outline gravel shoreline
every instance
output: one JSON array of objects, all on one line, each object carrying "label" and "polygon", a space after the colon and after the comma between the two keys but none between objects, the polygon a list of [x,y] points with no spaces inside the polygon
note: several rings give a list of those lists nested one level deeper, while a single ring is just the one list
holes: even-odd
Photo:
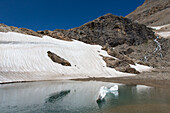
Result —
[{"label": "gravel shoreline", "polygon": [[135,76],[124,77],[108,78],[94,78],[78,79],[73,79],[71,80],[82,81],[88,81],[92,80],[95,81],[112,82],[117,83],[121,83],[129,85],[145,85],[153,87],[166,88],[170,88],[170,68],[165,68],[163,69],[157,69],[151,72],[146,72],[139,74]]},{"label": "gravel shoreline", "polygon": [[49,80],[44,80],[22,81],[7,82],[1,83],[0,84],[4,84],[19,83],[32,82],[49,81],[62,80],[66,80],[83,81],[98,81],[107,82],[120,83],[128,85],[145,85],[153,87],[166,88],[170,89],[170,68],[168,67],[169,68],[165,68],[152,70],[152,72],[144,72],[140,74],[138,74],[135,76],[118,77],[108,78],[103,77],[95,78],[97,77],[83,78],[71,78],[63,79],[65,78],[61,79]]}]

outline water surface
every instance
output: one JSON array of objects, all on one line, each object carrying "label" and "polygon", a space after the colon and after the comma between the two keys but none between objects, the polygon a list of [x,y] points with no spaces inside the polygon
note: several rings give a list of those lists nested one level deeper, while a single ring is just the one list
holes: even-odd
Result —
[{"label": "water surface", "polygon": [[130,86],[119,84],[119,90],[114,94],[108,93],[103,102],[97,103],[96,101],[98,94],[98,92],[101,86],[105,86],[110,87],[115,83],[90,81],[86,82],[78,81],[47,81],[45,82],[34,82],[24,83],[6,84],[0,85],[0,113],[49,113],[90,113],[88,112],[94,113],[103,112],[110,113],[108,112],[125,113],[153,113],[168,113],[170,110],[170,90],[166,89],[155,88],[144,86],[139,85],[135,86]]}]

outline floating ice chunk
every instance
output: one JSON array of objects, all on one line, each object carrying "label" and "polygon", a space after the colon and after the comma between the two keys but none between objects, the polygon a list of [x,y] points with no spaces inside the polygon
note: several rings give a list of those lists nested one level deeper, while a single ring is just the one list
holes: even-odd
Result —
[{"label": "floating ice chunk", "polygon": [[107,87],[103,86],[101,87],[99,91],[99,95],[97,99],[97,102],[104,100],[105,97],[108,92],[109,94],[109,92],[115,95],[116,96],[118,96],[118,85],[116,85],[112,86],[109,90]]},{"label": "floating ice chunk", "polygon": [[99,101],[103,100],[106,95],[107,91],[108,92],[107,88],[108,87],[102,86],[99,91],[99,95],[97,101]]},{"label": "floating ice chunk", "polygon": [[118,88],[119,90],[118,85],[115,85],[113,86],[109,89],[109,92],[113,94],[114,96],[118,96],[119,92],[118,94]]},{"label": "floating ice chunk", "polygon": [[118,89],[118,85],[116,85],[112,86],[109,90],[110,92],[115,91],[119,90]]},{"label": "floating ice chunk", "polygon": [[116,98],[119,94],[119,92],[117,91],[111,91],[113,92],[109,92],[112,93]]}]

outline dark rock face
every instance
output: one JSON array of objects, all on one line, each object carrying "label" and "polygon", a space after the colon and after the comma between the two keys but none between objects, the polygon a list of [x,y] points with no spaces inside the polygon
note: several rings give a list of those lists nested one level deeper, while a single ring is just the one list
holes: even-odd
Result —
[{"label": "dark rock face", "polygon": [[145,42],[149,39],[150,39],[154,38],[154,34],[150,28],[148,28],[144,25],[139,24],[135,23],[130,20],[126,18],[117,16],[111,14],[107,14],[98,18],[79,27],[75,28],[65,31],[64,35],[70,38],[82,41],[86,43],[92,44],[107,45],[113,47],[123,44],[132,45],[139,45]]},{"label": "dark rock face", "polygon": [[58,63],[64,66],[71,66],[71,65],[68,61],[53,53],[49,51],[47,52],[49,57],[50,57],[53,62]]},{"label": "dark rock face", "polygon": [[0,24],[0,32],[15,32],[24,34],[29,35],[35,36],[42,37],[42,35],[32,30],[24,28],[19,28],[11,26],[8,26],[4,24]]},{"label": "dark rock face", "polygon": [[170,24],[170,0],[145,0],[145,2],[134,11],[128,15],[126,17],[133,20],[134,21],[142,24],[155,26],[159,25]]}]

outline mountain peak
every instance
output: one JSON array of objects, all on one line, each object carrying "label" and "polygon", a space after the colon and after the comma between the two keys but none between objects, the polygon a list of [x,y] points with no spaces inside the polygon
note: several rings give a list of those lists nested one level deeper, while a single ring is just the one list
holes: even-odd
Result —
[{"label": "mountain peak", "polygon": [[113,15],[112,13],[108,13],[100,17],[106,17],[111,16],[115,16],[117,15]]},{"label": "mountain peak", "polygon": [[93,44],[106,45],[114,47],[115,46],[126,43],[126,44],[131,45],[138,45],[145,42],[145,40],[152,39],[154,36],[153,32],[150,29],[143,25],[138,24],[133,22],[129,19],[125,18],[121,16],[117,16],[110,13],[107,14],[98,18],[83,25],[79,27],[73,28],[64,32],[65,36],[74,39],[82,41],[86,43]]},{"label": "mountain peak", "polygon": [[170,0],[145,0],[145,2],[134,11],[128,15],[126,17],[132,20],[133,21],[143,24],[152,26],[156,26],[161,25],[170,24],[170,14],[169,16],[170,12]]},{"label": "mountain peak", "polygon": [[100,19],[113,18],[125,18],[123,16],[119,16],[111,14],[112,13],[108,13],[104,15],[99,17],[99,18],[96,19]]}]

